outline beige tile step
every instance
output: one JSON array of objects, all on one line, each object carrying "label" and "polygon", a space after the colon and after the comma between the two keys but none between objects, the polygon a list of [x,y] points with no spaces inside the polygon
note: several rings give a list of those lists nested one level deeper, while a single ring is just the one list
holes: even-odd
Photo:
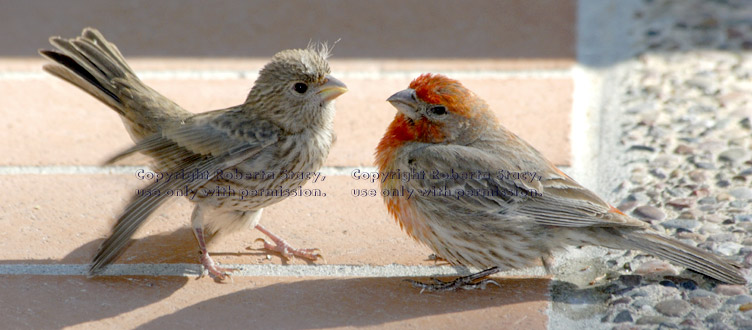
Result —
[{"label": "beige tile step", "polygon": [[[98,165],[115,153],[132,144],[117,115],[92,97],[55,78],[41,75],[38,79],[0,80],[0,139],[4,141],[0,146],[0,153],[6,156],[0,161],[0,165]],[[569,135],[573,85],[570,78],[543,79],[539,78],[464,78],[463,83],[486,100],[504,125],[538,148],[557,165],[570,165]],[[344,80],[351,90],[337,100],[338,112],[334,123],[338,139],[331,151],[326,166],[372,166],[375,147],[396,112],[385,100],[392,94],[407,87],[412,78],[364,79],[353,78]],[[242,102],[254,81],[246,79],[210,80],[186,79],[155,79],[146,83],[191,111],[200,112],[232,106]]]},{"label": "beige tile step", "polygon": [[494,278],[502,287],[490,286],[485,290],[463,291],[447,293],[421,293],[399,278],[294,278],[282,277],[236,278],[233,283],[223,284],[183,277],[104,277],[90,280],[80,276],[3,276],[0,280],[4,309],[3,326],[9,328],[131,328],[142,327],[148,329],[183,328],[269,329],[368,328],[415,328],[454,329],[462,327],[477,329],[545,329],[547,322],[546,316],[548,279]]},{"label": "beige tile step", "polygon": [[[0,233],[0,259],[8,262],[84,264],[89,262],[101,242],[108,234],[115,219],[135,190],[147,184],[132,175],[4,175],[0,185],[0,191],[7,192],[0,210],[0,221],[9,229]],[[316,247],[321,249],[325,258],[321,263],[383,265],[395,263],[406,265],[434,265],[427,258],[431,251],[415,242],[401,231],[399,227],[387,213],[380,197],[352,197],[351,190],[355,188],[376,188],[374,184],[342,176],[331,176],[321,183],[309,183],[303,188],[318,189],[326,193],[326,197],[292,197],[265,209],[261,222],[266,228],[288,240],[295,247]],[[174,201],[158,209],[136,235],[134,243],[117,262],[123,263],[198,263],[197,244],[190,228],[191,204],[184,198],[174,198]],[[252,264],[283,263],[279,255],[268,255],[254,239],[266,237],[256,230],[247,229],[236,232],[212,242],[210,248],[219,263]],[[301,260],[294,260],[295,264],[306,264]]]},{"label": "beige tile step", "polygon": [[[154,3],[75,0],[63,3],[53,1],[17,2],[0,12],[0,113],[0,225],[0,266],[45,265],[58,268],[85,266],[134,190],[146,183],[121,170],[108,174],[95,166],[131,142],[116,115],[86,94],[43,73],[36,49],[47,48],[49,35],[77,36],[85,25],[97,27],[118,46],[135,70],[153,87],[195,112],[231,106],[243,101],[259,68],[279,49],[304,47],[310,41],[339,41],[330,64],[351,90],[339,99],[335,128],[339,137],[326,166],[372,166],[374,148],[395,111],[385,100],[421,72],[442,72],[459,79],[489,102],[503,124],[523,137],[559,165],[569,165],[573,82],[569,70],[575,65],[576,1],[432,1],[315,1],[295,0],[284,2],[167,0]],[[548,328],[549,278],[495,276],[501,287],[490,285],[486,290],[422,294],[397,277],[297,276],[237,276],[232,283],[218,284],[206,278],[170,276],[113,276],[88,279],[82,276],[42,275],[0,275],[3,328],[140,328],[321,329],[325,328],[540,329]],[[326,190],[327,198],[291,198],[266,209],[261,223],[297,247],[321,247],[328,265],[353,265],[360,268],[419,267],[435,265],[427,257],[431,251],[408,238],[387,214],[380,198],[355,198],[349,192],[355,188],[375,188],[374,184],[332,175],[323,183],[306,185]],[[125,268],[140,263],[197,264],[196,244],[189,227],[190,202],[179,199],[158,210],[137,235],[133,245],[118,262]],[[287,263],[250,245],[261,233],[248,229],[211,243],[210,249],[220,263],[312,268],[300,260]],[[144,163],[137,159],[125,164]]]}]

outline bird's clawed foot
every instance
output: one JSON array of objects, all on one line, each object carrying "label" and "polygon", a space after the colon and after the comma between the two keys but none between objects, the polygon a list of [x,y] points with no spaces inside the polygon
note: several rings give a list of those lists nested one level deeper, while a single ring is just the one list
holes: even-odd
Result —
[{"label": "bird's clawed foot", "polygon": [[316,248],[298,249],[294,248],[283,239],[269,231],[260,225],[256,225],[256,228],[272,240],[273,244],[268,242],[262,238],[257,239],[255,242],[262,241],[264,245],[264,249],[280,253],[284,258],[288,259],[296,257],[303,258],[312,261],[314,261],[320,258],[323,259],[320,249]]},{"label": "bird's clawed foot", "polygon": [[432,292],[436,292],[451,291],[459,289],[471,290],[478,289],[484,290],[488,284],[494,284],[500,287],[501,285],[495,281],[484,277],[491,275],[499,271],[498,267],[495,267],[473,274],[466,276],[460,277],[452,281],[442,281],[432,277],[433,283],[425,283],[407,279],[406,281],[412,284],[412,286],[421,289],[421,293],[425,291]]},{"label": "bird's clawed foot", "polygon": [[285,241],[281,239],[277,241],[272,238],[273,244],[269,242],[262,238],[258,238],[255,242],[261,241],[264,245],[265,250],[273,251],[281,254],[284,258],[288,259],[296,257],[303,258],[309,260],[314,261],[320,258],[323,259],[323,256],[320,254],[321,250],[317,248],[312,248],[298,249],[294,248]]},{"label": "bird's clawed foot", "polygon": [[225,281],[223,280],[228,279],[232,282],[232,278],[229,274],[237,269],[231,268],[227,268],[221,267],[216,263],[213,260],[208,253],[201,253],[200,261],[204,268],[204,269],[199,277],[200,278],[207,274],[213,279],[218,282]]},{"label": "bird's clawed foot", "polygon": [[432,277],[433,283],[425,283],[407,279],[406,281],[411,283],[413,287],[420,288],[422,293],[423,291],[434,292],[452,291],[458,289],[472,290],[477,289],[485,289],[488,284],[493,284],[500,286],[499,282],[489,279],[483,279],[476,282],[467,280],[466,277],[461,277],[451,281],[442,281]]}]

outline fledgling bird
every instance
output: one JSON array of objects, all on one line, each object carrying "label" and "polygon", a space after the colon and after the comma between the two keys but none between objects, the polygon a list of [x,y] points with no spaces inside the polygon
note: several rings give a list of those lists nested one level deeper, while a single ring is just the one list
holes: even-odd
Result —
[{"label": "fledgling bird", "polygon": [[[637,249],[671,261],[723,282],[741,284],[747,283],[737,265],[711,253],[658,234],[644,222],[629,217],[576,182],[557,168],[538,151],[499,123],[486,102],[455,80],[437,74],[423,74],[411,82],[409,88],[396,93],[387,99],[398,111],[376,149],[376,163],[381,173],[389,179],[380,181],[382,190],[395,192],[384,197],[387,208],[407,234],[430,248],[448,262],[477,268],[483,271],[448,282],[428,284],[413,282],[418,288],[435,291],[484,286],[489,280],[478,280],[502,270],[528,267],[541,259],[548,270],[552,252],[570,246],[593,245],[619,249]],[[415,191],[411,198],[401,195],[399,191]],[[411,174],[415,179],[405,180]]]},{"label": "fledgling bird", "polygon": [[[223,268],[213,261],[206,249],[205,238],[208,233],[221,234],[247,227],[258,229],[272,240],[273,244],[264,241],[264,248],[280,252],[285,257],[295,256],[314,260],[320,256],[315,249],[294,249],[285,241],[258,224],[263,208],[281,201],[290,194],[270,193],[297,189],[307,181],[308,175],[280,175],[284,173],[311,173],[319,170],[327,157],[334,138],[333,125],[335,109],[333,100],[347,91],[345,84],[331,76],[328,62],[329,50],[326,45],[280,51],[263,68],[243,104],[225,109],[196,114],[191,113],[144,84],[129,66],[115,45],[109,42],[95,28],[85,28],[80,37],[69,39],[53,37],[49,40],[56,50],[40,50],[40,54],[54,62],[43,67],[46,71],[78,87],[107,105],[119,114],[135,145],[111,159],[109,163],[139,151],[153,158],[155,170],[173,175],[172,179],[152,182],[145,191],[183,190],[197,193],[191,200],[195,205],[191,221],[201,254],[200,261],[210,276],[218,280],[224,279],[232,269]],[[135,232],[169,196],[163,193],[158,196],[135,195],[118,218],[110,236],[102,243],[89,268],[89,275],[97,275],[125,250]],[[202,188],[211,189],[217,186],[228,187],[238,193],[218,195],[201,194]],[[250,175],[260,171],[277,175],[273,177]],[[255,196],[241,195],[242,190],[253,191]],[[236,175],[216,175],[221,172]]]}]

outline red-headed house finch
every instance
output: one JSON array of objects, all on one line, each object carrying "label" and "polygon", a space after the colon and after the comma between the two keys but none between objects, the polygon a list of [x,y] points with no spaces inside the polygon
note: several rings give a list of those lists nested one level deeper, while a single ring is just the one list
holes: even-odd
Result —
[{"label": "red-headed house finch", "polygon": [[[381,189],[396,192],[384,197],[388,210],[408,235],[429,247],[448,262],[485,270],[450,282],[431,285],[415,282],[416,286],[430,290],[449,290],[461,287],[477,287],[475,280],[502,270],[532,266],[540,258],[549,269],[547,261],[554,251],[570,246],[593,245],[619,249],[637,249],[671,261],[721,281],[736,284],[746,283],[737,266],[708,252],[660,235],[643,222],[629,217],[580,185],[557,168],[533,147],[499,124],[486,102],[458,82],[441,75],[424,74],[412,81],[408,88],[391,96],[387,100],[399,110],[376,149],[376,163],[382,175],[392,175],[392,179],[382,180]],[[394,173],[413,174],[415,179],[403,181]],[[412,199],[402,196],[399,191],[413,191]]]},{"label": "red-headed house finch", "polygon": [[[230,269],[219,267],[208,254],[205,243],[207,233],[221,234],[242,228],[257,228],[269,237],[275,245],[264,242],[265,248],[281,252],[286,258],[290,255],[313,259],[319,256],[314,249],[293,249],[285,241],[258,225],[263,208],[283,200],[284,194],[264,193],[297,189],[307,181],[308,176],[280,175],[282,171],[304,173],[317,171],[325,161],[333,140],[334,99],[348,90],[343,83],[331,76],[327,59],[329,52],[325,45],[279,52],[265,65],[243,104],[234,107],[197,114],[192,114],[144,84],[127,64],[115,45],[109,42],[95,29],[87,28],[75,39],[50,38],[57,50],[41,50],[40,54],[56,63],[43,66],[46,71],[75,85],[107,105],[119,114],[136,145],[114,157],[112,162],[137,151],[153,157],[155,170],[173,175],[170,180],[156,181],[146,187],[146,191],[183,190],[196,193],[191,200],[195,205],[191,221],[201,254],[200,261],[214,279],[224,279]],[[134,233],[156,209],[168,199],[168,194],[163,193],[158,196],[135,195],[119,217],[109,237],[102,243],[89,269],[89,275],[95,275],[119,256],[128,245]],[[201,193],[203,187],[210,189],[217,186],[228,187],[238,193],[210,196]],[[263,192],[251,197],[240,195],[243,190]],[[276,174],[273,178],[248,174],[261,172]],[[237,176],[216,176],[219,171],[241,174]],[[200,174],[191,178],[191,172]]]}]

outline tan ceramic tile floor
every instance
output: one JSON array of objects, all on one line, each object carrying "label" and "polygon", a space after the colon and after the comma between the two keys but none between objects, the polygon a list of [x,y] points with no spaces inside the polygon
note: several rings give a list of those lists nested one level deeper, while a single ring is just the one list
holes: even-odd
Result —
[{"label": "tan ceramic tile floor", "polygon": [[[570,69],[574,63],[574,1],[560,1],[544,6],[513,4],[506,23],[480,34],[485,22],[453,30],[476,39],[457,38],[459,45],[486,40],[492,44],[432,57],[402,45],[410,40],[389,40],[398,56],[392,58],[360,44],[347,46],[346,40],[369,31],[348,31],[330,63],[335,73],[351,90],[338,99],[335,126],[338,138],[323,171],[331,173],[323,183],[309,183],[307,187],[323,189],[328,197],[288,199],[265,210],[261,223],[297,247],[320,247],[326,259],[312,264],[298,260],[284,261],[277,255],[266,254],[254,240],[263,235],[251,230],[235,233],[209,244],[218,263],[241,265],[263,275],[234,277],[234,282],[218,284],[207,278],[195,280],[195,276],[105,276],[89,280],[81,273],[131,194],[145,183],[132,173],[133,167],[99,167],[104,159],[132,144],[116,114],[83,92],[40,71],[43,61],[31,54],[20,57],[14,52],[41,47],[49,34],[75,35],[80,29],[59,28],[60,22],[54,20],[28,30],[29,36],[42,41],[19,45],[0,56],[0,175],[0,303],[3,328],[242,328],[473,328],[546,329],[549,279],[527,275],[494,277],[502,287],[490,286],[486,290],[443,293],[421,293],[402,280],[413,274],[449,273],[427,257],[432,252],[408,238],[388,215],[379,197],[353,198],[352,189],[377,187],[372,183],[355,180],[346,174],[353,169],[373,167],[373,149],[396,111],[384,100],[422,72],[442,72],[459,79],[488,101],[503,124],[533,144],[557,164],[569,166],[571,150],[569,143],[573,85]],[[190,110],[198,112],[235,105],[243,100],[266,56],[247,59],[233,58],[240,50],[230,49],[216,57],[129,57],[164,47],[170,56],[180,52],[182,46],[158,33],[153,41],[137,44],[138,38],[103,21],[91,22],[84,17],[81,22],[102,27],[148,84]],[[159,209],[137,234],[134,243],[117,262],[127,268],[136,264],[197,264],[197,248],[189,226],[190,202],[178,199]],[[318,265],[352,267],[358,276],[345,272],[326,276],[315,270]],[[6,12],[1,28],[23,24]],[[394,266],[405,267],[405,274],[378,275]],[[47,276],[23,267],[37,265],[48,267]],[[261,40],[266,49],[280,47],[271,39]],[[144,165],[145,159],[135,159],[121,165]],[[71,6],[92,6],[95,2],[79,0]],[[32,9],[20,5],[15,11],[19,16]],[[78,15],[70,9],[70,22]],[[386,15],[376,9],[371,15]],[[395,22],[394,31],[404,27]],[[463,14],[478,15],[473,9]]]}]

